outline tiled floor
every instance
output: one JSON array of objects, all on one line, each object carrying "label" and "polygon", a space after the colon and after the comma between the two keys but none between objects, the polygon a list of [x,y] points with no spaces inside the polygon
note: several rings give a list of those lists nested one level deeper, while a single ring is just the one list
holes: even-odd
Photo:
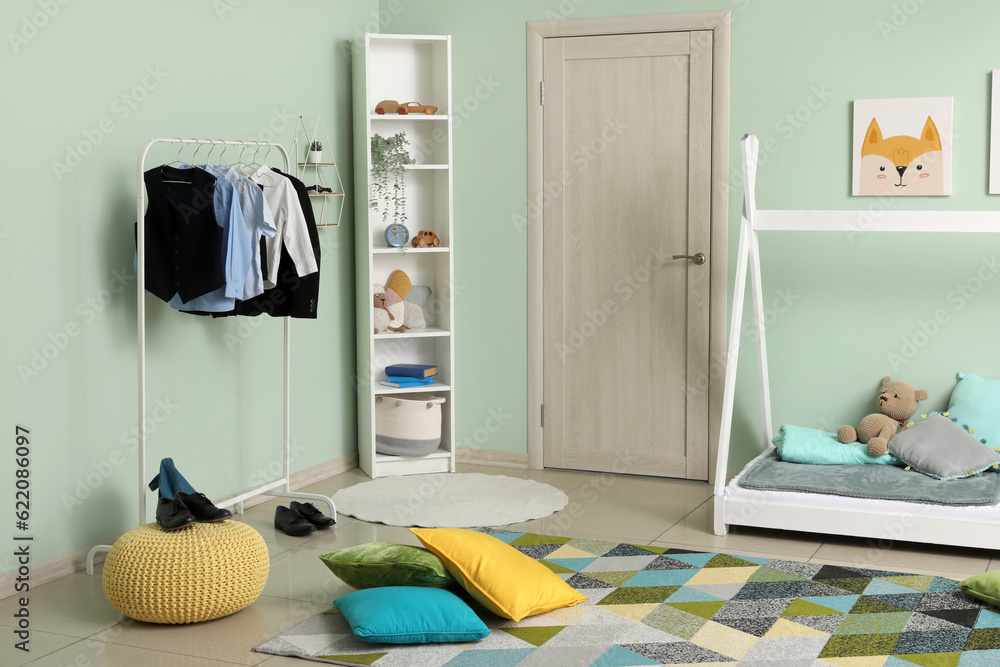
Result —
[{"label": "tiled floor", "polygon": [[[289,537],[273,528],[273,511],[280,501],[274,500],[248,510],[240,519],[259,531],[270,549],[270,576],[262,594],[252,606],[228,617],[191,626],[161,626],[126,619],[108,603],[102,589],[100,571],[93,577],[80,572],[36,588],[31,593],[31,651],[28,655],[14,648],[11,631],[0,647],[0,665],[89,666],[166,666],[255,665],[303,667],[305,661],[250,652],[253,647],[295,623],[329,607],[333,599],[352,590],[328,571],[316,556],[330,551],[374,540],[420,545],[407,529],[362,522],[346,516],[339,517],[337,526],[302,538]],[[711,489],[706,483],[600,475],[562,471],[534,471],[484,466],[459,466],[459,471],[528,477],[554,485],[569,494],[569,506],[555,515],[511,527],[528,531],[569,536],[598,537],[626,542],[901,570],[960,578],[1000,567],[1000,552],[904,544],[888,550],[873,549],[865,540],[753,529],[734,529],[724,538],[712,533]],[[340,489],[369,479],[357,469],[320,482],[304,490],[329,495]],[[15,599],[0,600],[0,626],[14,626]]]}]

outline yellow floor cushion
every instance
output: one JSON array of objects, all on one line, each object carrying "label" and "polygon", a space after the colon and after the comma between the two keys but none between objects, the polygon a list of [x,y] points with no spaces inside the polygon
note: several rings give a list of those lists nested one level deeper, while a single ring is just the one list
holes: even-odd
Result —
[{"label": "yellow floor cushion", "polygon": [[168,533],[155,523],[146,524],[123,534],[113,545],[105,561],[103,572],[103,588],[111,604],[126,616],[140,621],[169,624],[192,623],[223,617],[247,607],[260,595],[266,582],[269,569],[268,547],[259,533],[244,523],[229,520],[218,523],[200,523]]}]

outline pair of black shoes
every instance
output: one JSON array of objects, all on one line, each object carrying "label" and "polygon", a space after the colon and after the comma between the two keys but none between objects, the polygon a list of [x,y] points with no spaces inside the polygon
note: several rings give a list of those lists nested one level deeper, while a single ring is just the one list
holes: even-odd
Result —
[{"label": "pair of black shoes", "polygon": [[233,518],[229,510],[216,507],[203,493],[188,494],[178,491],[173,499],[163,498],[159,499],[156,511],[156,522],[166,531],[174,531],[199,522],[218,522]]},{"label": "pair of black shoes", "polygon": [[280,505],[275,510],[274,526],[290,536],[303,536],[313,532],[318,528],[328,528],[336,523],[335,519],[325,515],[321,512],[311,503],[299,503],[293,500],[288,508]]},{"label": "pair of black shoes", "polygon": [[326,193],[331,193],[333,192],[332,188],[326,187],[319,185],[313,185],[305,187],[307,192]]}]

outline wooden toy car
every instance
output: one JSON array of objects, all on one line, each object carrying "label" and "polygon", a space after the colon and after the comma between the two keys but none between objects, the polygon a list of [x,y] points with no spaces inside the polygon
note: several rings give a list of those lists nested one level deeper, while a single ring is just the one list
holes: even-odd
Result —
[{"label": "wooden toy car", "polygon": [[[428,105],[421,105],[416,102],[409,102],[404,105],[405,113],[423,113],[426,115],[431,115],[435,114],[439,107]],[[404,113],[404,111],[400,111],[400,113]]]},{"label": "wooden toy car", "polygon": [[440,241],[436,235],[431,230],[420,230],[414,237],[411,242],[411,244],[414,248],[431,246],[436,247],[440,246]]},{"label": "wooden toy car", "polygon": [[401,115],[406,115],[410,113],[423,113],[426,115],[433,115],[439,107],[427,105],[421,105],[415,102],[409,102],[402,105],[394,100],[383,100],[376,105],[375,112],[380,115],[388,113],[395,113]]}]

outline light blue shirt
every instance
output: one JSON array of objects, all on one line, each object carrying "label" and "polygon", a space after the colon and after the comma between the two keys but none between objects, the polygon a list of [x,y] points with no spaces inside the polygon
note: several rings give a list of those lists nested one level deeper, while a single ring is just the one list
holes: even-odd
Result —
[{"label": "light blue shirt", "polygon": [[242,295],[242,300],[248,300],[263,293],[264,288],[260,254],[260,240],[262,236],[272,238],[277,232],[272,213],[265,200],[263,192],[256,184],[230,167],[226,174],[227,178],[244,186],[243,191],[237,193],[251,244],[251,260]]},{"label": "light blue shirt", "polygon": [[226,312],[234,309],[236,298],[242,298],[252,259],[251,237],[244,219],[240,202],[241,190],[247,190],[246,186],[229,181],[214,169],[200,166],[204,170],[217,178],[213,200],[213,204],[217,221],[224,231],[224,240],[226,285],[214,291],[186,302],[177,294],[167,303],[177,310],[211,312]]}]

